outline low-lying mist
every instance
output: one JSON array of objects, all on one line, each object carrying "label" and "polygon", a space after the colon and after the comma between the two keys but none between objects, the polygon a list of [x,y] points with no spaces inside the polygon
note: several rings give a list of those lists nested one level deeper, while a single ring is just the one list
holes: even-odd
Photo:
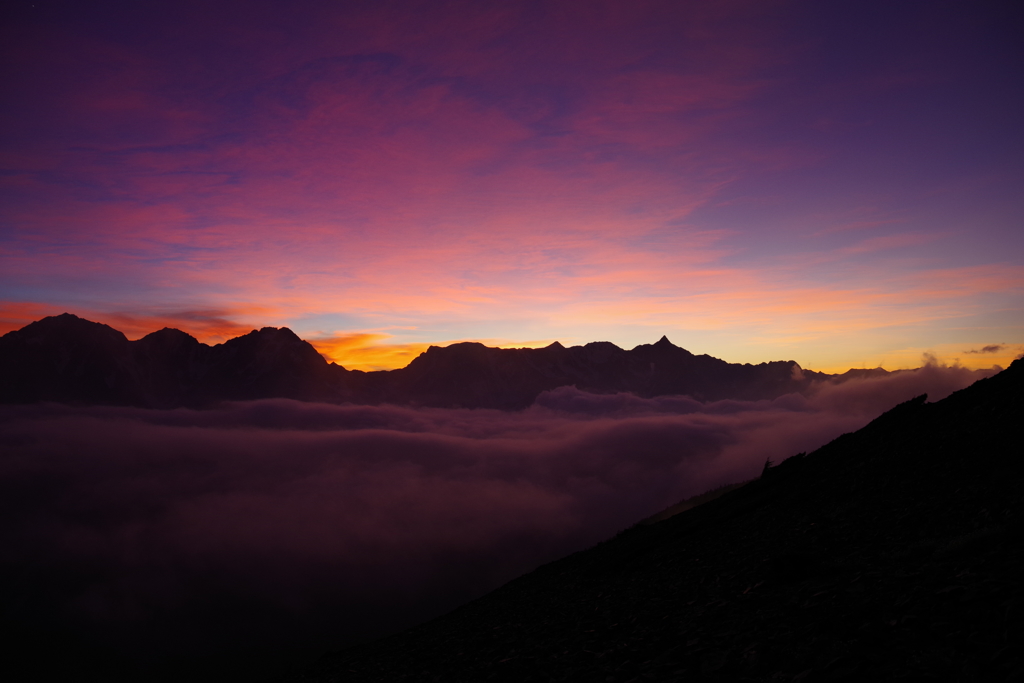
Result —
[{"label": "low-lying mist", "polygon": [[235,653],[252,663],[292,647],[308,651],[382,635],[442,613],[544,563],[597,542],[679,500],[717,486],[757,476],[766,458],[777,461],[856,429],[901,401],[926,392],[933,402],[993,372],[930,365],[917,371],[819,386],[811,396],[789,395],[773,401],[700,403],[683,396],[643,399],[630,395],[592,395],[567,387],[542,394],[531,408],[521,412],[314,404],[279,399],[232,404],[205,411],[38,405],[0,407],[0,557],[5,624],[29,632],[53,632],[147,662]]}]

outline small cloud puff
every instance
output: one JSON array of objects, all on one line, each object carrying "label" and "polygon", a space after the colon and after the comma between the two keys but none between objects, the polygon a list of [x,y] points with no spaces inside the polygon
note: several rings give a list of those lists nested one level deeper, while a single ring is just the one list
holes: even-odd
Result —
[{"label": "small cloud puff", "polygon": [[965,354],[985,354],[996,353],[1006,348],[1006,345],[1002,344],[993,344],[984,346],[980,349],[973,349],[964,351]]}]

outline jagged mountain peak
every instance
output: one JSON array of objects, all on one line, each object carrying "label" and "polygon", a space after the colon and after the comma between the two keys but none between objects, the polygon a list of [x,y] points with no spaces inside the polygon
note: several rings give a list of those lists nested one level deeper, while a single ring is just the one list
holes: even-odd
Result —
[{"label": "jagged mountain peak", "polygon": [[693,357],[693,354],[687,350],[674,344],[664,334],[658,341],[652,344],[640,344],[633,348],[632,352],[638,353],[647,356],[647,354],[654,353],[656,358],[670,357],[676,355],[687,357]]},{"label": "jagged mountain peak", "polygon": [[263,327],[219,344],[214,348],[234,348],[254,346],[259,347],[277,347],[282,346],[300,348],[308,347],[310,351],[315,351],[311,344],[302,339],[287,327]]},{"label": "jagged mountain peak", "polygon": [[304,341],[288,327],[279,327],[281,328],[266,326],[268,327],[263,327],[258,330],[253,330],[250,335],[255,334],[268,337],[275,338],[292,339],[302,341]]}]

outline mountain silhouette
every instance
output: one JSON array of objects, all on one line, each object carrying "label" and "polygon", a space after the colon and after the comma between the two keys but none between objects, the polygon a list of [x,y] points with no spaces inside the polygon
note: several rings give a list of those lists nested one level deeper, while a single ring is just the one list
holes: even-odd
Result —
[{"label": "mountain silhouette", "polygon": [[439,619],[383,640],[331,653],[287,682],[366,681],[713,681],[1020,680],[1024,671],[1024,598],[1019,581],[1024,572],[1024,460],[1019,457],[1020,417],[1024,411],[1024,360],[1017,360],[1005,371],[930,405],[924,395],[896,407],[855,433],[846,434],[812,453],[796,455],[765,471],[759,479],[657,523],[640,524],[595,547],[544,566]]},{"label": "mountain silhouette", "polygon": [[[166,328],[132,342],[114,328],[66,314],[48,317],[0,337],[0,403],[51,402],[139,406],[159,408],[208,406],[219,401],[288,398],[309,401],[406,404],[441,407],[519,409],[529,406],[541,392],[565,386],[596,393],[630,392],[640,396],[687,395],[703,401],[726,399],[759,400],[807,390],[814,383],[834,376],[801,369],[793,360],[757,364],[734,364],[706,355],[695,355],[671,343],[667,338],[627,350],[605,341],[567,348],[557,342],[541,349],[500,349],[469,342],[430,348],[402,369],[375,372],[351,371],[325,360],[315,349],[288,329],[266,327],[215,346],[203,344],[182,331]],[[886,373],[882,370],[850,372]]]},{"label": "mountain silhouette", "polygon": [[329,365],[317,351],[286,328],[265,328],[211,347],[178,330],[165,328],[133,342],[111,327],[66,314],[48,317],[0,337],[0,401],[7,403],[55,402],[156,407],[200,406],[221,400],[240,400],[280,397],[308,400],[329,400],[340,395],[337,377],[346,371]]}]

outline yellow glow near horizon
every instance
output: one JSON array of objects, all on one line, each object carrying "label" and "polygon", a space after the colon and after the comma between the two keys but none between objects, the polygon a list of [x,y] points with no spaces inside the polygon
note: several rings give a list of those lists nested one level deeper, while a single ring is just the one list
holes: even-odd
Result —
[{"label": "yellow glow near horizon", "polygon": [[967,344],[942,344],[926,348],[910,348],[898,349],[867,355],[852,365],[841,365],[814,367],[816,371],[834,374],[844,372],[852,367],[872,368],[879,367],[889,370],[916,368],[926,364],[930,358],[941,365],[957,365],[973,370],[991,368],[995,365],[1005,369],[1017,358],[1024,354],[1024,344],[1006,344],[994,345],[1002,348],[995,351],[981,352],[988,345],[980,343],[971,345]]},{"label": "yellow glow near horizon", "polygon": [[550,344],[551,340],[518,342],[498,339],[471,339],[429,343],[380,343],[392,336],[378,333],[346,333],[331,337],[308,339],[309,343],[330,362],[334,362],[350,370],[374,371],[395,369],[404,367],[431,346],[445,346],[466,341],[482,343],[487,346],[502,348],[540,348]]}]

